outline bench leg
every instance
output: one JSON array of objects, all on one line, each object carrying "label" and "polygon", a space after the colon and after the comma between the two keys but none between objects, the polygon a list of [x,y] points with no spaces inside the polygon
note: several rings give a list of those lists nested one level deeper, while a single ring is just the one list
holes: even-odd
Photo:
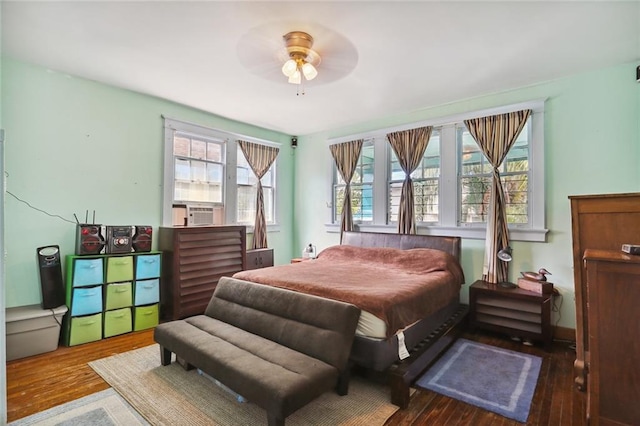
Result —
[{"label": "bench leg", "polygon": [[339,376],[336,391],[338,395],[343,396],[348,394],[349,383],[350,377],[350,368],[346,368],[344,372]]},{"label": "bench leg", "polygon": [[285,424],[285,419],[271,413],[267,412],[268,422],[268,426],[284,426]]},{"label": "bench leg", "polygon": [[171,360],[172,352],[164,347],[160,346],[160,353],[161,363],[164,367],[171,364]]}]

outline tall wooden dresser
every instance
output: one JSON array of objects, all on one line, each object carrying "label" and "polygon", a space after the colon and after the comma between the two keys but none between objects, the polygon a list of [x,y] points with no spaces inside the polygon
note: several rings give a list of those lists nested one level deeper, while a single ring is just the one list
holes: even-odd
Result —
[{"label": "tall wooden dresser", "polygon": [[640,316],[638,312],[640,304],[640,256],[628,255],[619,251],[610,251],[586,249],[584,257],[587,279],[587,320],[589,328],[587,364],[588,370],[587,393],[587,416],[589,425],[640,425]]},{"label": "tall wooden dresser", "polygon": [[160,227],[158,234],[159,238],[158,246],[163,252],[161,297],[161,317],[166,320],[174,320],[204,313],[219,279],[223,276],[230,276],[244,269],[246,261],[246,228],[242,226],[198,226],[196,227]]},{"label": "tall wooden dresser", "polygon": [[620,251],[623,243],[640,244],[640,193],[613,194],[570,196],[572,228],[574,281],[576,309],[576,360],[574,366],[575,382],[579,390],[587,390],[587,375],[586,362],[590,348],[589,343],[589,308],[587,302],[587,296],[586,273],[583,258],[586,249],[596,249]]}]

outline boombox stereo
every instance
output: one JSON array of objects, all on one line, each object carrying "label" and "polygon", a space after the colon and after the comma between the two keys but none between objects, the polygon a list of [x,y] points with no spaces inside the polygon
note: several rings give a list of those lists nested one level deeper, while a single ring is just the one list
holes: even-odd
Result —
[{"label": "boombox stereo", "polygon": [[152,240],[153,228],[150,226],[135,226],[134,229],[133,241],[132,245],[135,252],[147,252],[151,251],[152,244]]},{"label": "boombox stereo", "polygon": [[106,253],[110,254],[123,253],[130,253],[132,250],[132,226],[107,226],[106,229],[107,234],[106,239]]},{"label": "boombox stereo", "polygon": [[75,253],[78,255],[89,255],[100,254],[104,252],[105,247],[104,230],[104,226],[93,224],[78,224],[76,230],[76,248]]}]

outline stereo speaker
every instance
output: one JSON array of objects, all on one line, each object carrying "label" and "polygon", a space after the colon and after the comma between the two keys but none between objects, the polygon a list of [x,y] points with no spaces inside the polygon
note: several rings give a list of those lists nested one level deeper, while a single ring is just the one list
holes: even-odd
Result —
[{"label": "stereo speaker", "polygon": [[152,238],[153,230],[152,226],[135,226],[134,229],[133,244],[132,242],[134,252],[147,252],[151,251],[152,243]]},{"label": "stereo speaker", "polygon": [[65,292],[61,268],[60,253],[59,246],[55,245],[37,248],[37,259],[39,267],[39,271],[42,294],[42,305],[43,309],[51,309],[59,307],[65,304]]},{"label": "stereo speaker", "polygon": [[105,247],[105,240],[103,236],[102,226],[93,224],[78,224],[76,230],[76,255],[90,255],[102,253]]},{"label": "stereo speaker", "polygon": [[130,253],[132,250],[132,226],[107,226],[107,238],[106,252],[110,254],[119,253]]}]

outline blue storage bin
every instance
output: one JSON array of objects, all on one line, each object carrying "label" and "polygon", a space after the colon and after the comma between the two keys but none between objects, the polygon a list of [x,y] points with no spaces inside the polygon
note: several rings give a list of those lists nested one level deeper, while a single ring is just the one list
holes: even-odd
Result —
[{"label": "blue storage bin", "polygon": [[159,302],[159,279],[153,279],[149,280],[136,281],[135,285],[134,302],[135,306],[157,303]]},{"label": "blue storage bin", "polygon": [[160,255],[158,254],[156,255],[140,255],[136,257],[136,280],[143,279],[160,277]]},{"label": "blue storage bin", "polygon": [[103,258],[96,258],[94,259],[74,259],[74,265],[73,280],[72,287],[87,286],[101,284],[104,282],[103,266]]},{"label": "blue storage bin", "polygon": [[79,288],[75,288],[73,291],[73,295],[71,311],[71,316],[75,316],[92,314],[102,312],[102,287]]}]

